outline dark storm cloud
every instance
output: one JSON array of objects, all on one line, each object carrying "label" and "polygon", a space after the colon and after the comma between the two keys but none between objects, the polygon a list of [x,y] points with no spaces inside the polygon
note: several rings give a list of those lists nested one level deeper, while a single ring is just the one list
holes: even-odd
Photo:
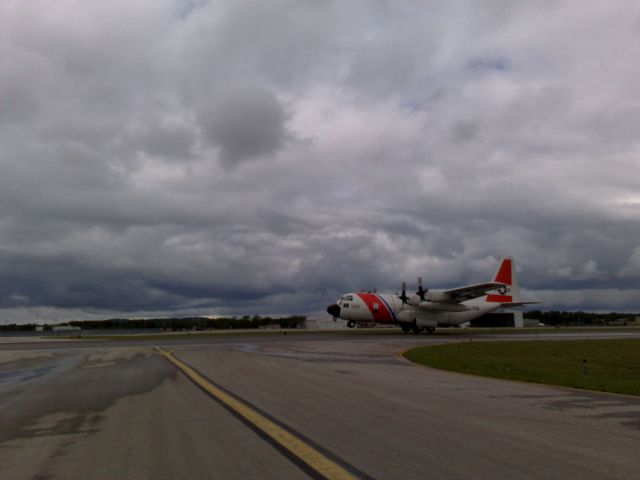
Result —
[{"label": "dark storm cloud", "polygon": [[223,97],[204,109],[200,115],[200,123],[208,140],[214,145],[220,147],[220,159],[223,164],[230,167],[244,160],[269,157],[283,147],[287,137],[285,125],[287,116],[283,107],[273,93],[261,88],[244,88],[225,91]]},{"label": "dark storm cloud", "polygon": [[342,292],[361,288],[393,291],[421,275],[431,288],[488,280],[502,254],[515,255],[527,295],[553,308],[638,310],[640,271],[640,197],[637,189],[639,108],[634,101],[640,69],[631,61],[640,51],[631,6],[486,2],[409,4],[394,2],[216,2],[153,0],[91,4],[69,0],[54,4],[4,1],[0,17],[0,321],[167,314],[318,313]]}]

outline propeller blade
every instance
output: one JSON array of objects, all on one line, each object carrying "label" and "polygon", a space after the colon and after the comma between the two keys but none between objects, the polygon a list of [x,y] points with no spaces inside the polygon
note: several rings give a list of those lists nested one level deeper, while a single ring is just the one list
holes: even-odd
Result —
[{"label": "propeller blade", "polygon": [[407,303],[408,298],[406,294],[406,283],[404,282],[402,282],[402,292],[399,298],[402,301],[403,305]]},{"label": "propeller blade", "polygon": [[422,282],[422,277],[418,277],[418,290],[416,293],[421,300],[421,301],[425,301],[425,290],[423,289]]}]

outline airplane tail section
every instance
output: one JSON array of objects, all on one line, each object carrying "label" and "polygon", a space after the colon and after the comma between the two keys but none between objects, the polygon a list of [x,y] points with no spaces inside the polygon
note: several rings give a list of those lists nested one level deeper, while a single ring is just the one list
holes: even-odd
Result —
[{"label": "airplane tail section", "polygon": [[513,304],[521,304],[520,291],[516,274],[515,263],[512,257],[507,256],[503,257],[499,267],[492,281],[505,284],[505,286],[499,288],[493,293],[489,293],[484,301],[505,304],[511,304],[511,306],[516,306]]}]

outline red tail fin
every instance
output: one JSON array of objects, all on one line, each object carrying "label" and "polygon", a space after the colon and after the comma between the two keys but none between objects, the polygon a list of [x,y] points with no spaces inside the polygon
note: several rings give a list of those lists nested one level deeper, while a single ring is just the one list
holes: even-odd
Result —
[{"label": "red tail fin", "polygon": [[495,294],[488,294],[486,298],[486,302],[509,303],[519,301],[519,289],[515,273],[515,265],[513,259],[510,257],[504,256],[502,261],[492,281],[506,284],[506,287],[500,287]]}]

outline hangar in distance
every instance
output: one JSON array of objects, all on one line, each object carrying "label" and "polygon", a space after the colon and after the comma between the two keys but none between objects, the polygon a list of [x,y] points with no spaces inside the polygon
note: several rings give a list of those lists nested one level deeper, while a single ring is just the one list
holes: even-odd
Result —
[{"label": "hangar in distance", "polygon": [[437,326],[458,326],[500,308],[516,307],[539,302],[521,301],[515,266],[515,262],[512,257],[504,256],[491,282],[466,286],[445,290],[429,290],[423,288],[421,278],[418,279],[418,291],[413,295],[407,296],[404,282],[401,294],[380,294],[373,292],[355,292],[342,295],[338,301],[327,308],[327,312],[334,317],[349,321],[347,326],[351,328],[362,322],[399,325],[405,333],[411,331],[418,333],[425,330],[432,334]]}]

